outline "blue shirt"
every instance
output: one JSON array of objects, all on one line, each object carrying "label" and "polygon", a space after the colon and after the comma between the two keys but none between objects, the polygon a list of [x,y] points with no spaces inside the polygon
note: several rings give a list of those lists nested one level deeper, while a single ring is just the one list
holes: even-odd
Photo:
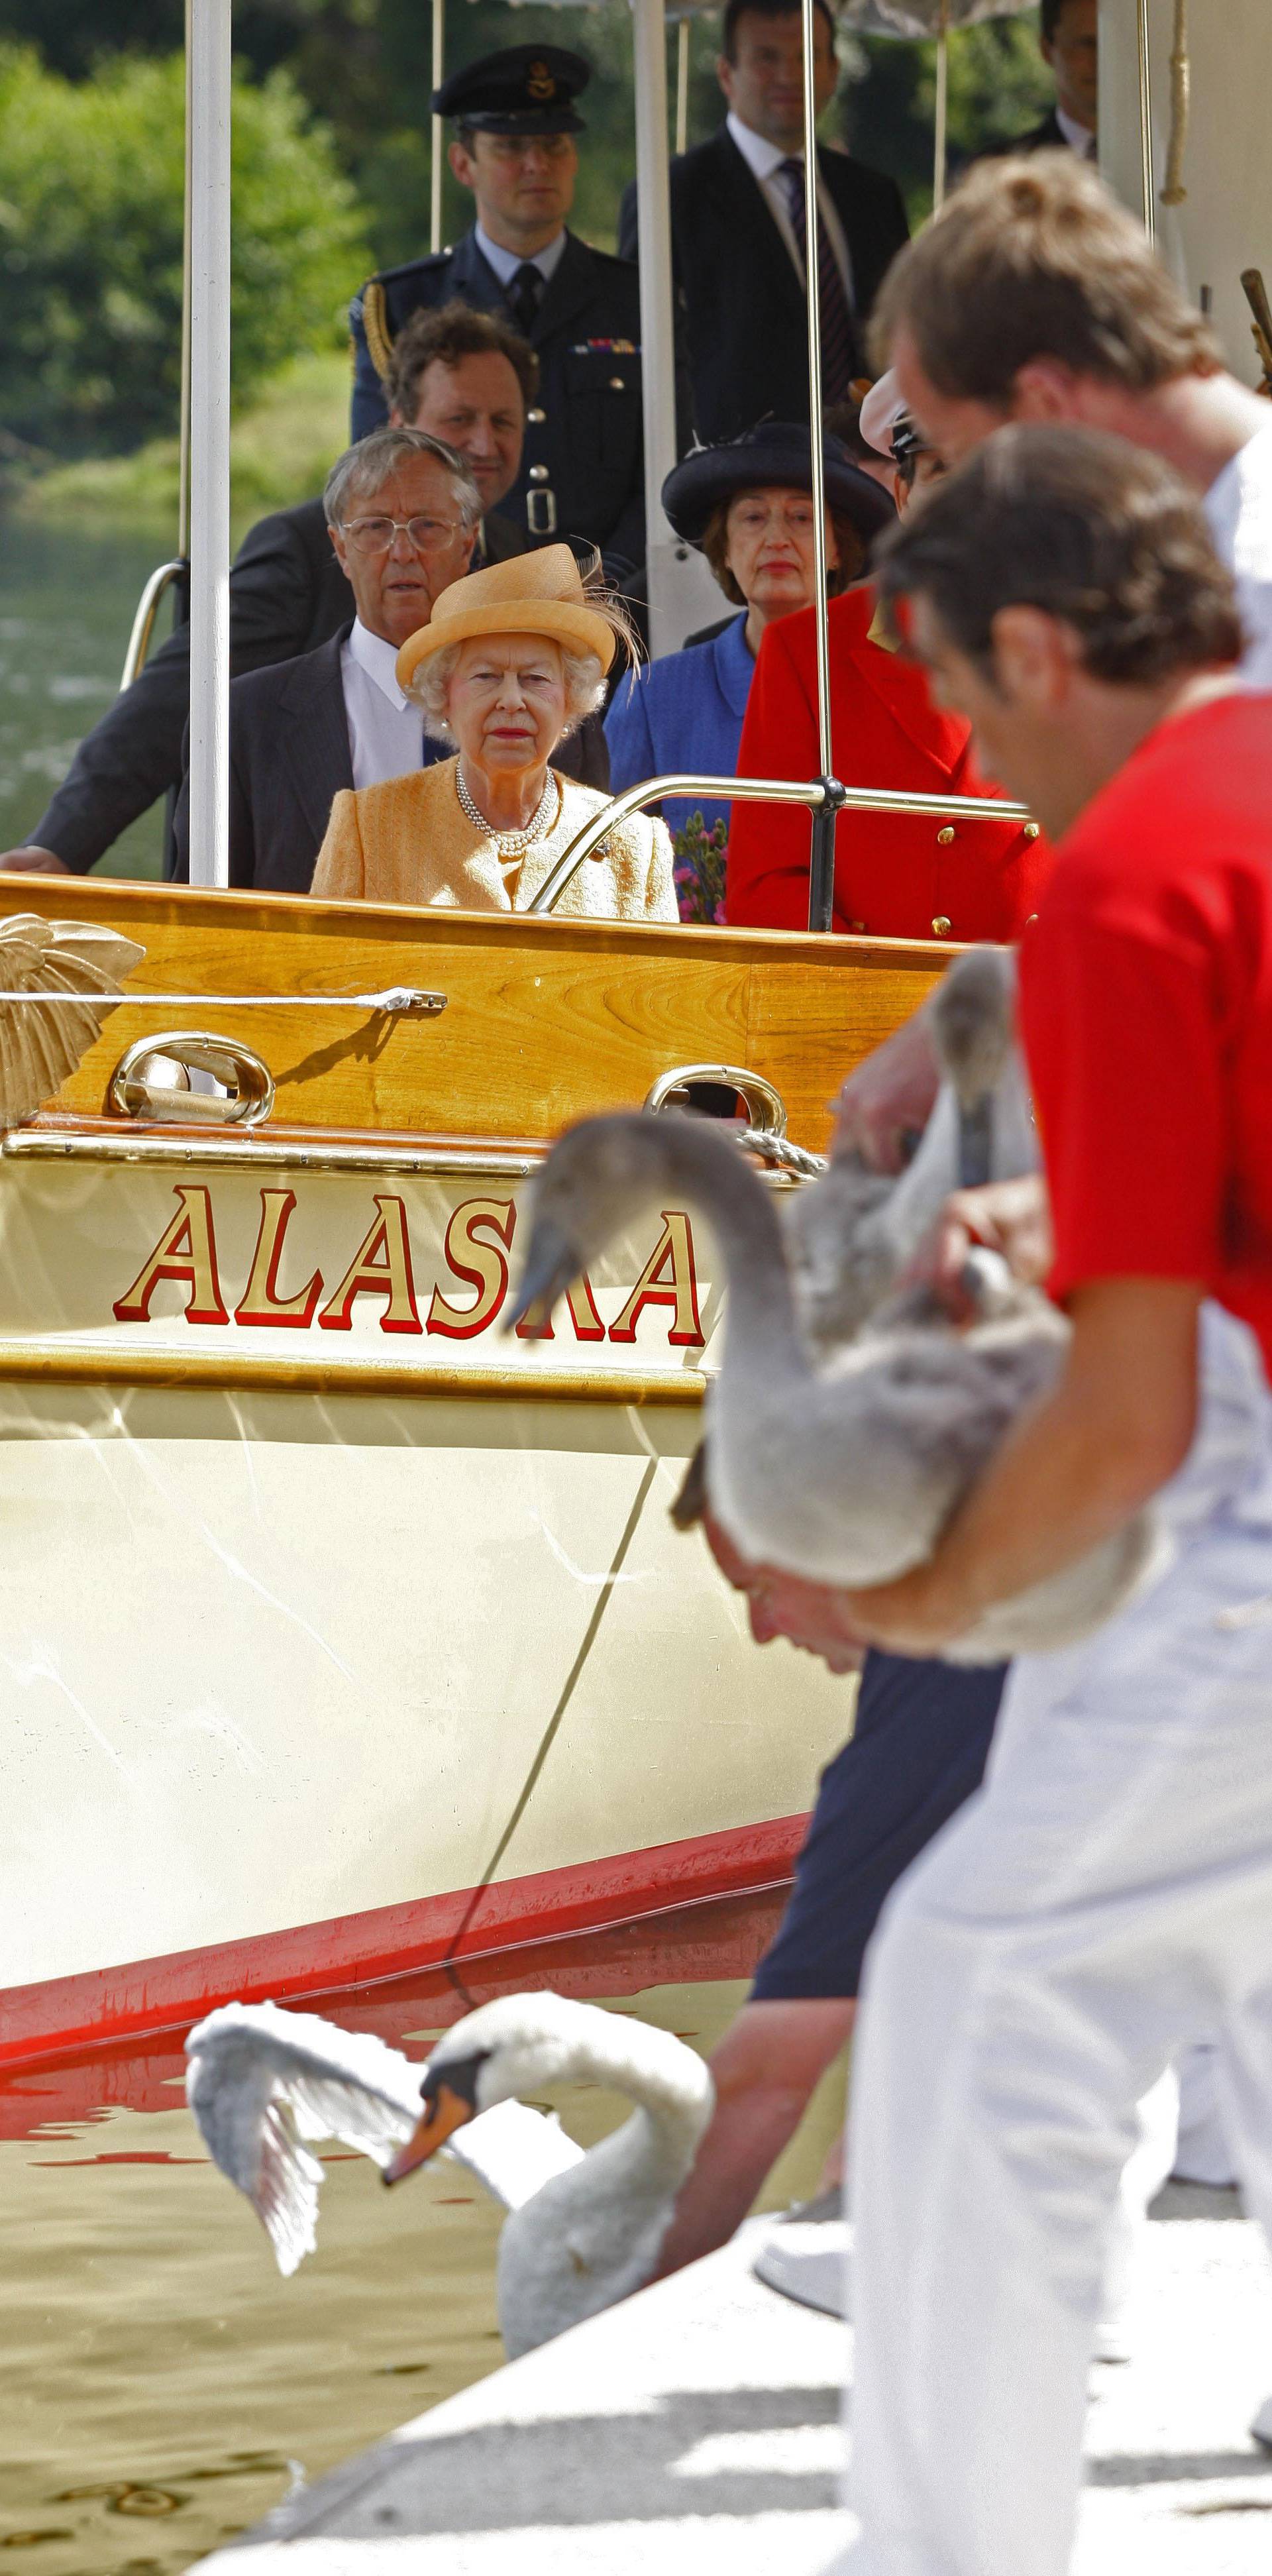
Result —
[{"label": "blue shirt", "polygon": [[[719,635],[653,662],[620,682],[605,720],[613,794],[660,774],[688,771],[727,776],[736,775],[740,736],[756,662],[745,640],[745,609]],[[662,814],[673,836],[683,829],[691,811],[701,811],[707,830],[722,816],[727,828],[731,806],[725,800],[696,798],[666,800]]]}]

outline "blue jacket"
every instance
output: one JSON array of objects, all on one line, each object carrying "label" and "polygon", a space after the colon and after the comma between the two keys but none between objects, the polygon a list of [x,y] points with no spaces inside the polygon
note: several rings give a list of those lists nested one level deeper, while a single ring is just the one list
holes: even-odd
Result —
[{"label": "blue jacket", "polygon": [[[680,770],[730,776],[736,774],[738,749],[755,663],[745,640],[746,611],[741,611],[719,635],[648,664],[634,678],[621,680],[604,722],[611,767],[611,795],[647,778]],[[708,830],[720,816],[728,823],[730,804],[710,799],[668,799],[661,811],[672,835],[683,829],[690,812],[700,810]]]}]

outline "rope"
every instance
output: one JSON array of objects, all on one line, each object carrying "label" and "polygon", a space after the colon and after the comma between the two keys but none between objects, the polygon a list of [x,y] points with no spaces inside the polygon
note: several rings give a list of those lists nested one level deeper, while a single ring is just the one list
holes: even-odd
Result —
[{"label": "rope", "polygon": [[807,1179],[817,1179],[829,1169],[829,1158],[815,1154],[797,1145],[787,1138],[776,1136],[769,1132],[747,1127],[739,1132],[737,1141],[743,1150],[754,1152],[763,1160]]},{"label": "rope", "polygon": [[446,996],[415,988],[399,987],[368,994],[303,993],[295,994],[140,993],[128,989],[112,994],[75,990],[0,991],[0,1004],[28,1004],[110,1010],[120,1007],[224,1009],[333,1007],[394,1016],[436,1016],[445,1006]]}]

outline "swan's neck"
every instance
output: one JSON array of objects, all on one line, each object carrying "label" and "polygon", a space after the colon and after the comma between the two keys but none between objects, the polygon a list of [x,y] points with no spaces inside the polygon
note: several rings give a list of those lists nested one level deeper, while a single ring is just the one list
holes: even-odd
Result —
[{"label": "swan's neck", "polygon": [[634,2105],[634,2117],[588,2155],[588,2166],[601,2159],[613,2174],[621,2168],[630,2185],[673,2192],[688,2173],[711,2110],[712,2086],[706,2066],[670,2036],[619,2013],[599,2016],[606,2028],[590,2031],[578,2050],[573,2071],[576,2080],[590,2080],[623,2093]]},{"label": "swan's neck", "polygon": [[728,1321],[722,1377],[745,1376],[753,1386],[758,1380],[770,1387],[778,1380],[807,1378],[810,1372],[798,1330],[791,1284],[778,1220],[767,1188],[708,1122],[684,1118],[657,1126],[656,1143],[666,1182],[678,1188],[708,1218],[725,1261],[729,1297]]}]

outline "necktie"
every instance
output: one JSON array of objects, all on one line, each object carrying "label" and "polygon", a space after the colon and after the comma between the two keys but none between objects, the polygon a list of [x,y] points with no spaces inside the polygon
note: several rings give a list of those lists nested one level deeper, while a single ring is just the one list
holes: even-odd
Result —
[{"label": "necktie", "polygon": [[[856,349],[853,322],[843,281],[824,221],[819,212],[817,231],[817,259],[820,305],[821,366],[823,400],[834,403],[844,395],[855,372]],[[787,158],[776,172],[784,184],[792,227],[801,257],[807,265],[807,252],[804,163],[798,158]]]},{"label": "necktie", "polygon": [[506,290],[506,297],[519,330],[526,339],[531,336],[544,289],[544,280],[541,272],[532,262],[525,262],[517,269]]}]

